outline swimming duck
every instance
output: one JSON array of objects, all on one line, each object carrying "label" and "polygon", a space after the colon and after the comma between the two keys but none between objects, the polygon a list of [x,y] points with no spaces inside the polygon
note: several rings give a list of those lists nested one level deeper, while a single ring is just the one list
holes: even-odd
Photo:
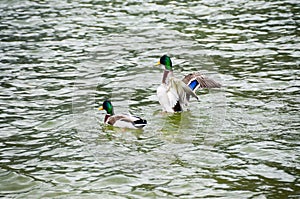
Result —
[{"label": "swimming duck", "polygon": [[147,123],[147,121],[139,117],[127,114],[116,114],[115,116],[112,104],[109,100],[105,100],[99,110],[104,110],[108,113],[105,116],[104,123],[107,124],[117,127],[124,128],[138,129],[142,129]]},{"label": "swimming duck", "polygon": [[160,105],[161,104],[163,111],[168,112],[181,112],[185,106],[187,106],[191,96],[196,98],[199,102],[199,99],[195,92],[200,88],[218,88],[222,85],[213,80],[206,77],[199,72],[195,72],[187,75],[181,80],[174,77],[173,74],[172,62],[169,56],[163,55],[160,59],[156,65],[164,65],[164,70],[163,74],[162,83],[157,89],[157,94]]}]

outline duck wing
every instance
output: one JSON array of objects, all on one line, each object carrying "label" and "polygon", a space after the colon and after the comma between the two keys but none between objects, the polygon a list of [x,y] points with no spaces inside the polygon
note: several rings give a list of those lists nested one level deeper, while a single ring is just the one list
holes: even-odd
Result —
[{"label": "duck wing", "polygon": [[157,92],[157,94],[159,102],[163,108],[163,111],[170,112],[179,111],[177,110],[182,110],[182,106],[186,106],[188,104],[190,97],[191,96],[195,97],[198,101],[199,100],[197,96],[183,81],[173,77],[171,77],[167,85],[166,84],[162,84],[158,87]]},{"label": "duck wing", "polygon": [[147,121],[139,117],[128,114],[118,114],[110,117],[107,123],[114,126],[124,128],[142,128],[147,125]]},{"label": "duck wing", "polygon": [[174,98],[173,105],[175,105],[178,100],[180,104],[183,105],[187,105],[190,99],[190,96],[194,97],[198,100],[199,100],[197,96],[190,87],[186,85],[183,81],[175,78],[170,78],[169,85],[169,89],[172,94],[177,97],[175,102],[175,96]]},{"label": "duck wing", "polygon": [[220,88],[221,86],[221,84],[203,75],[199,72],[194,72],[196,73],[192,73],[185,76],[182,81],[193,91],[195,91],[199,88]]}]

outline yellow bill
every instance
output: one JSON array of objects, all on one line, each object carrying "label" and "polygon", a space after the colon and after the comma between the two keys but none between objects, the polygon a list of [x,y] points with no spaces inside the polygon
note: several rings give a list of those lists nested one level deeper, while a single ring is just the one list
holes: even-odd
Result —
[{"label": "yellow bill", "polygon": [[99,110],[104,110],[103,107],[104,106],[102,106],[97,109]]}]

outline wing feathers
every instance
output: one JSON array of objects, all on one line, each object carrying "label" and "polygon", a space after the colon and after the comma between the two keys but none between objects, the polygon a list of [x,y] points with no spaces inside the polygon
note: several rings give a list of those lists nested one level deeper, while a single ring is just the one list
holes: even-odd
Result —
[{"label": "wing feathers", "polygon": [[181,105],[187,105],[191,96],[195,97],[198,101],[198,98],[196,94],[182,81],[175,78],[170,78],[169,85],[170,89],[169,89],[172,94],[173,98],[171,99],[170,100],[173,108],[176,104],[178,100]]},{"label": "wing feathers", "polygon": [[221,86],[221,84],[209,78],[208,78],[200,73],[198,72],[194,72],[196,73],[189,74],[184,77],[182,81],[186,84],[188,85],[195,84],[194,80],[196,80],[198,84],[194,86],[193,90],[195,91],[199,88],[220,88]]},{"label": "wing feathers", "polygon": [[110,117],[109,118],[107,122],[108,124],[119,127],[124,128],[142,128],[147,125],[147,121],[142,119],[142,118],[135,116],[127,114],[117,114],[119,115],[114,115]]},{"label": "wing feathers", "polygon": [[211,79],[206,77],[200,73],[196,72],[185,76],[182,81],[173,77],[170,77],[168,83],[164,83],[159,86],[157,90],[157,94],[159,101],[162,106],[164,111],[171,112],[172,112],[176,111],[174,107],[179,105],[180,106],[180,110],[182,110],[182,106],[187,106],[191,96],[196,98],[199,102],[199,99],[195,92],[198,88],[217,88],[221,87],[221,84],[220,84],[215,81]]}]

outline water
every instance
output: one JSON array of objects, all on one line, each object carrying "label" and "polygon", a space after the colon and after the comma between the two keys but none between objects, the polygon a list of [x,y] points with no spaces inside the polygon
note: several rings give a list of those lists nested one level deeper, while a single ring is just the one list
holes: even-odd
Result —
[{"label": "water", "polygon": [[[0,85],[1,89],[0,102],[0,195],[9,198],[208,198],[300,198],[299,170],[300,155],[299,116],[300,91],[299,70],[299,24],[300,3],[295,0],[273,1],[150,1],[97,1],[81,0],[67,1],[15,0],[0,2]],[[180,78],[191,71],[200,71],[223,84],[222,88],[209,91],[205,90],[199,92],[200,102],[191,101],[190,111],[173,115],[162,114],[156,98],[156,89],[161,81],[162,70],[152,67],[165,52],[173,59],[176,76]],[[142,131],[115,129],[103,125],[104,113],[96,110],[105,98],[111,98],[116,112],[131,112],[146,118],[150,124]]]}]

